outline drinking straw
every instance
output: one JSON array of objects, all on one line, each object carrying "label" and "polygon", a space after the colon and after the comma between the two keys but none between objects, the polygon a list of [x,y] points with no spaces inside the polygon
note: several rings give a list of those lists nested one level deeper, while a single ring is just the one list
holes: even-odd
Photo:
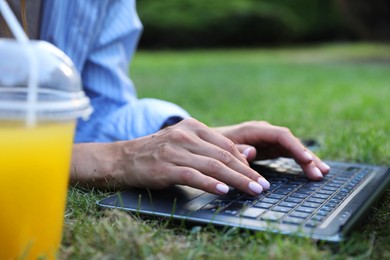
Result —
[{"label": "drinking straw", "polygon": [[0,10],[5,20],[15,37],[18,42],[22,43],[23,47],[26,52],[29,62],[29,75],[28,79],[27,100],[26,125],[29,127],[35,126],[36,122],[36,111],[38,80],[38,67],[37,58],[34,52],[29,43],[29,39],[23,30],[21,26],[8,4],[5,0],[0,0]]}]

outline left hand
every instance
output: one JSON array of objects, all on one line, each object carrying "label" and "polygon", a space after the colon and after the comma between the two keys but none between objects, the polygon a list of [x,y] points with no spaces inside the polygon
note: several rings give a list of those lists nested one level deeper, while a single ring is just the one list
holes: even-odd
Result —
[{"label": "left hand", "polygon": [[330,169],[328,165],[320,160],[319,158],[304,146],[292,133],[288,128],[276,126],[264,121],[251,121],[235,125],[215,128],[214,129],[234,142],[241,153],[246,157],[248,161],[253,161],[257,159],[270,159],[282,156],[285,157],[291,157],[300,165],[307,176],[313,180],[318,180],[322,179],[324,175],[328,173]]}]

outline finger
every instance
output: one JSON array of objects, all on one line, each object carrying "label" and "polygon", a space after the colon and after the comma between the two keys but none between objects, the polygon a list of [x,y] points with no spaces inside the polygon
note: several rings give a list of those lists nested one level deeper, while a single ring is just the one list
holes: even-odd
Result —
[{"label": "finger", "polygon": [[313,163],[307,164],[302,164],[301,166],[307,177],[312,180],[319,180],[323,179],[323,174],[320,170],[315,164],[314,161]]},{"label": "finger", "polygon": [[294,136],[289,129],[270,125],[269,127],[266,127],[264,132],[266,140],[269,142],[278,144],[281,148],[285,150],[286,155],[292,157],[302,168],[309,178],[313,179],[317,179],[322,178],[322,174],[327,174],[331,168],[327,164],[321,161],[315,154],[310,151],[301,143],[299,139]]},{"label": "finger", "polygon": [[194,147],[190,147],[188,150],[193,153],[193,156],[182,156],[180,159],[181,161],[186,162],[186,166],[195,166],[203,172],[206,170],[207,172],[212,174],[212,171],[220,169],[220,164],[234,172],[238,173],[247,177],[257,182],[260,176],[258,172],[249,167],[247,163],[243,163],[235,157],[229,152],[219,147],[209,143],[200,140],[200,146]]},{"label": "finger", "polygon": [[216,131],[211,129],[195,120],[195,122],[189,122],[195,125],[192,128],[200,139],[206,142],[214,145],[230,153],[236,158],[243,163],[247,165],[248,165],[246,158],[245,159],[235,145],[234,142],[222,135]]},{"label": "finger", "polygon": [[171,168],[170,173],[172,177],[175,181],[174,182],[178,184],[185,185],[205,191],[210,193],[224,195],[222,194],[227,194],[229,190],[229,186],[222,182],[215,179],[215,178],[205,175],[193,168],[180,166],[176,166]]},{"label": "finger", "polygon": [[275,127],[278,129],[272,134],[277,135],[273,137],[276,141],[279,146],[283,147],[284,150],[286,150],[287,154],[293,158],[298,162],[296,163],[308,164],[312,162],[314,158],[313,154],[308,150],[306,149],[299,139],[294,136],[289,129],[284,128],[280,127]]},{"label": "finger", "polygon": [[324,162],[313,153],[312,152],[313,157],[313,161],[315,166],[319,169],[322,174],[325,175],[330,172],[330,166]]},{"label": "finger", "polygon": [[228,185],[250,194],[255,195],[260,193],[264,190],[269,188],[270,184],[260,175],[255,171],[249,167],[237,161],[241,165],[242,169],[238,171],[230,167],[218,160],[208,156],[203,156],[195,154],[191,156],[183,156],[183,158],[178,158],[180,165],[190,168],[194,169],[200,172],[204,175],[209,176]]},{"label": "finger", "polygon": [[[212,177],[216,176],[219,180],[251,194],[260,193],[263,189],[262,185],[267,189],[270,184],[255,171],[249,167],[248,163],[243,157],[235,146],[233,142],[216,132],[201,126],[199,128],[199,123],[189,121],[187,124],[182,124],[177,127],[167,128],[163,134],[168,135],[175,145],[163,145],[160,149],[160,154],[162,161],[168,161],[178,166],[183,166],[197,170],[204,174]],[[190,124],[193,124],[191,129],[186,129]],[[240,157],[234,156],[234,153]],[[198,134],[193,134],[195,132]]]},{"label": "finger", "polygon": [[237,148],[247,161],[251,161],[255,160],[257,152],[255,148],[253,146],[242,144],[236,144],[236,146]]}]

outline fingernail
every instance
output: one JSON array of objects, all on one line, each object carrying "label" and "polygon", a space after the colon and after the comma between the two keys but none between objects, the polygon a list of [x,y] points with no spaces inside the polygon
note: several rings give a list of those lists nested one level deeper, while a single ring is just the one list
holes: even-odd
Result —
[{"label": "fingernail", "polygon": [[216,185],[216,189],[217,191],[225,194],[228,193],[229,189],[229,187],[227,185],[219,183],[219,184]]},{"label": "fingernail", "polygon": [[313,159],[313,157],[309,152],[305,151],[304,154],[305,159],[309,161],[312,161]]},{"label": "fingernail", "polygon": [[255,182],[250,182],[248,186],[250,190],[254,192],[259,194],[263,191],[263,187],[259,184]]},{"label": "fingernail", "polygon": [[325,171],[329,171],[330,170],[330,166],[327,164],[323,162],[321,162],[321,169],[322,167]]},{"label": "fingernail", "polygon": [[319,169],[320,168],[314,167],[313,170],[314,175],[320,178],[323,178],[323,175]]},{"label": "fingernail", "polygon": [[258,178],[258,183],[264,188],[262,189],[267,189],[265,190],[269,189],[270,185],[270,183],[265,179],[261,177]]},{"label": "fingernail", "polygon": [[247,148],[243,151],[243,156],[246,158],[248,158],[251,150],[253,148],[249,147]]}]

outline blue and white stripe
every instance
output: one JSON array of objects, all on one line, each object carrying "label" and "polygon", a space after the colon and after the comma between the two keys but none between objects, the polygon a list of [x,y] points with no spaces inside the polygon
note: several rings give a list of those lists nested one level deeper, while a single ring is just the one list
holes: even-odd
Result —
[{"label": "blue and white stripe", "polygon": [[70,57],[81,74],[85,91],[90,98],[95,111],[87,122],[79,121],[75,142],[106,142],[131,139],[150,134],[159,130],[166,120],[171,116],[188,117],[188,113],[177,105],[164,101],[153,99],[138,99],[133,83],[128,76],[129,63],[135,51],[142,29],[142,25],[136,12],[135,0],[44,0],[41,26],[41,39],[48,41],[60,48]]}]

